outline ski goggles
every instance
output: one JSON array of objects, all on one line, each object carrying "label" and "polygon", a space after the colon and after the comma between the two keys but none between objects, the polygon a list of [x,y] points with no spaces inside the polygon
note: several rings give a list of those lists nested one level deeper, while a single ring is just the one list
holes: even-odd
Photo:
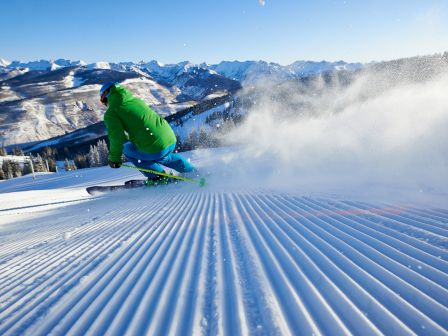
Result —
[{"label": "ski goggles", "polygon": [[107,98],[108,98],[110,94],[110,90],[109,89],[107,90],[101,95],[100,100],[103,105],[106,105],[107,103]]}]

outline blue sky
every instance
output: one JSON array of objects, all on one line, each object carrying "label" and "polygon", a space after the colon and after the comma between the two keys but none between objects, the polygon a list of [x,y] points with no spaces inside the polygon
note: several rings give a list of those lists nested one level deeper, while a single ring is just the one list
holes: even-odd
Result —
[{"label": "blue sky", "polygon": [[156,59],[163,63],[171,63],[187,60],[197,63],[203,62],[216,63],[222,60],[263,60],[287,65],[296,60],[338,60],[368,62],[448,51],[448,1],[444,0],[264,0],[235,0],[180,1],[176,0],[100,0],[3,0],[0,24],[0,57],[11,60],[55,59],[59,58],[82,59],[87,62],[102,61],[135,61]]}]

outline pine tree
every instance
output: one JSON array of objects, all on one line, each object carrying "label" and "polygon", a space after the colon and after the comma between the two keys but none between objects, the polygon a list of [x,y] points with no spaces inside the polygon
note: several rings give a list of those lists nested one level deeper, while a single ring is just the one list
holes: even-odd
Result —
[{"label": "pine tree", "polygon": [[53,158],[48,158],[45,160],[47,160],[50,173],[51,172],[56,172],[56,165],[57,167],[56,160]]},{"label": "pine tree", "polygon": [[199,147],[201,147],[205,148],[209,147],[209,137],[206,131],[202,128],[201,127],[198,138],[198,143]]},{"label": "pine tree", "polygon": [[4,147],[0,147],[0,156],[4,156],[8,155],[6,149]]},{"label": "pine tree", "polygon": [[18,161],[12,161],[11,164],[12,169],[13,177],[18,177],[22,176],[22,174],[20,164]]},{"label": "pine tree", "polygon": [[0,180],[5,180],[6,178],[6,176],[1,166],[0,169]]},{"label": "pine tree", "polygon": [[26,175],[32,173],[31,164],[29,161],[25,161],[22,169],[22,175]]},{"label": "pine tree", "polygon": [[106,143],[105,140],[99,140],[97,144],[99,159],[99,165],[102,166],[108,165],[108,159],[109,151]]},{"label": "pine tree", "polygon": [[52,158],[50,159],[55,159],[56,153],[57,155],[57,150],[54,148],[47,146],[42,151],[42,157],[46,159]]},{"label": "pine tree", "polygon": [[191,150],[197,148],[199,144],[199,135],[197,131],[196,130],[192,130],[187,137],[185,143],[184,142],[185,150]]},{"label": "pine tree", "polygon": [[6,179],[12,179],[13,177],[13,171],[12,167],[11,162],[10,160],[3,160],[2,167],[2,169],[4,173]]},{"label": "pine tree", "polygon": [[70,151],[68,147],[64,147],[63,151],[64,153],[62,154],[66,157],[71,157]]},{"label": "pine tree", "polygon": [[34,166],[35,172],[46,172],[47,170],[46,165],[43,160],[39,153],[38,153],[36,157],[36,160]]},{"label": "pine tree", "polygon": [[65,161],[64,166],[65,171],[70,171],[71,169],[71,165],[68,159],[66,157]]},{"label": "pine tree", "polygon": [[93,147],[93,145],[90,145],[90,147],[89,151],[87,155],[87,159],[89,167],[94,167],[95,162],[94,162],[95,160],[93,152],[94,152]]},{"label": "pine tree", "polygon": [[100,166],[101,165],[100,163],[100,159],[99,155],[98,148],[97,146],[94,146],[94,154],[96,165],[96,166]]},{"label": "pine tree", "polygon": [[77,170],[77,166],[75,164],[73,160],[70,162],[70,170]]},{"label": "pine tree", "polygon": [[81,154],[76,154],[73,161],[74,161],[74,163],[77,167],[77,168],[81,169],[89,167],[88,166],[87,158],[85,155]]},{"label": "pine tree", "polygon": [[99,166],[99,156],[98,149],[95,145],[91,145],[90,148],[88,155],[88,160],[90,168],[91,167],[95,167]]},{"label": "pine tree", "polygon": [[23,150],[19,147],[15,147],[12,152],[13,155],[18,156],[24,156],[24,154]]}]

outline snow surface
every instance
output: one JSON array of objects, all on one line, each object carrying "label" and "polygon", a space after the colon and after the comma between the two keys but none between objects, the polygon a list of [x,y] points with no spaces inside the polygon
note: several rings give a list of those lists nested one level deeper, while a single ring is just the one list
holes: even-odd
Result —
[{"label": "snow surface", "polygon": [[265,184],[259,172],[251,172],[259,178],[258,184],[247,184],[243,178],[231,175],[226,163],[238,148],[209,151],[198,151],[185,154],[204,172],[213,172],[208,178],[209,183],[203,190],[192,184],[182,184],[144,190],[130,190],[94,197],[85,193],[85,186],[115,184],[140,175],[133,169],[91,168],[67,173],[39,175],[34,182],[29,175],[0,183],[0,335],[118,335],[225,334],[284,335],[339,334],[448,335],[448,207],[418,207],[400,204],[312,195],[299,190],[280,190]]},{"label": "snow surface", "polygon": [[12,90],[10,86],[3,85],[2,87],[1,85],[0,98],[1,102],[3,103],[5,102],[17,100],[22,98],[18,93]]}]

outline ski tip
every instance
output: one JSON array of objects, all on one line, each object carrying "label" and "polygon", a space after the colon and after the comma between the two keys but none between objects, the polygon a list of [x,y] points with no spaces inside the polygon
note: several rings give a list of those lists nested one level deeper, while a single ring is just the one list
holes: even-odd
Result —
[{"label": "ski tip", "polygon": [[96,186],[92,186],[94,187],[87,187],[86,189],[87,193],[91,195],[92,196],[97,196],[103,194],[102,190]]},{"label": "ski tip", "polygon": [[205,178],[201,178],[199,181],[199,185],[200,187],[204,187],[206,185],[206,181]]}]

